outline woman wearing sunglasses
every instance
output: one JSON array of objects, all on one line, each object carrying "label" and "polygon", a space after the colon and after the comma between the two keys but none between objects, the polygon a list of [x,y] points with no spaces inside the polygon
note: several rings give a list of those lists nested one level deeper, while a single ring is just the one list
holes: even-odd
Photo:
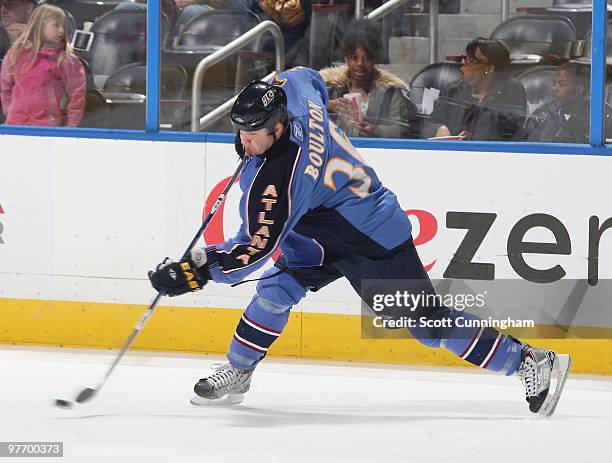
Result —
[{"label": "woman wearing sunglasses", "polygon": [[523,125],[526,112],[526,100],[525,91],[521,83],[505,73],[504,69],[510,62],[509,52],[500,41],[478,38],[467,44],[466,54],[461,57],[461,78],[444,90],[434,104],[434,109],[423,129],[423,138],[458,136],[462,139],[481,140],[510,140],[518,138],[520,129]]}]

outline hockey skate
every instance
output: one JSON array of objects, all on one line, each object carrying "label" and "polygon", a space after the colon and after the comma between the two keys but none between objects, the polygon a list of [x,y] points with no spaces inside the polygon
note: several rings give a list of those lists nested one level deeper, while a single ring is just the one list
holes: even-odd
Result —
[{"label": "hockey skate", "polygon": [[522,351],[520,368],[516,372],[526,389],[526,399],[529,404],[530,411],[545,416],[551,416],[554,412],[562,392],[571,367],[571,357],[566,354],[556,354],[554,351],[539,349],[525,344]]},{"label": "hockey skate", "polygon": [[252,373],[252,371],[245,372],[234,368],[231,364],[227,363],[217,368],[213,374],[205,378],[200,379],[194,387],[195,396],[189,401],[193,405],[199,406],[218,405],[235,405],[241,403],[244,398],[244,394],[249,390]]}]

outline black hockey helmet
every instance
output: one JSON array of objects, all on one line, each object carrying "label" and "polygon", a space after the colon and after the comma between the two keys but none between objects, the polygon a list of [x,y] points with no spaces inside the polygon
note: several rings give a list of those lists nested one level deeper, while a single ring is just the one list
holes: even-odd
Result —
[{"label": "black hockey helmet", "polygon": [[252,81],[239,94],[231,110],[231,119],[236,129],[249,132],[266,128],[270,134],[274,134],[274,129],[278,121],[285,122],[288,120],[287,106],[287,97],[285,92],[281,87],[269,84],[262,81]]}]

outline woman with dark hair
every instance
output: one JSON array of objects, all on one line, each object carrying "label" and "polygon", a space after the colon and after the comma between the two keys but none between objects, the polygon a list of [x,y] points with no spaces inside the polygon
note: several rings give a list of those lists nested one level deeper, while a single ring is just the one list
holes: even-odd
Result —
[{"label": "woman with dark hair", "polygon": [[483,140],[509,140],[518,139],[526,114],[526,97],[524,88],[520,82],[504,73],[504,69],[510,61],[508,50],[497,40],[478,38],[468,44],[465,55],[461,59],[461,79],[451,85],[442,92],[434,104],[434,109],[422,132],[423,138],[457,136],[462,139]]},{"label": "woman with dark hair", "polygon": [[366,20],[358,20],[349,27],[343,39],[342,51],[346,65],[327,68],[320,71],[328,89],[330,99],[328,109],[334,122],[350,136],[399,138],[409,136],[411,132],[411,121],[415,116],[414,106],[408,97],[408,87],[406,83],[389,72],[377,68],[378,52],[381,48],[381,33],[373,22]]}]

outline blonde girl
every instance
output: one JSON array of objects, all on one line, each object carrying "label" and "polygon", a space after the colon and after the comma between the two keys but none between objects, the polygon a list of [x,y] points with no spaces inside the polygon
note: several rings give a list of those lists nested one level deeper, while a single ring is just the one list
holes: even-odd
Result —
[{"label": "blonde girl", "polygon": [[1,101],[7,124],[16,125],[57,126],[64,125],[75,127],[80,123],[85,107],[86,79],[82,64],[70,46],[66,32],[66,15],[62,9],[52,5],[45,4],[35,9],[23,32],[13,44],[2,63],[0,74]]}]

